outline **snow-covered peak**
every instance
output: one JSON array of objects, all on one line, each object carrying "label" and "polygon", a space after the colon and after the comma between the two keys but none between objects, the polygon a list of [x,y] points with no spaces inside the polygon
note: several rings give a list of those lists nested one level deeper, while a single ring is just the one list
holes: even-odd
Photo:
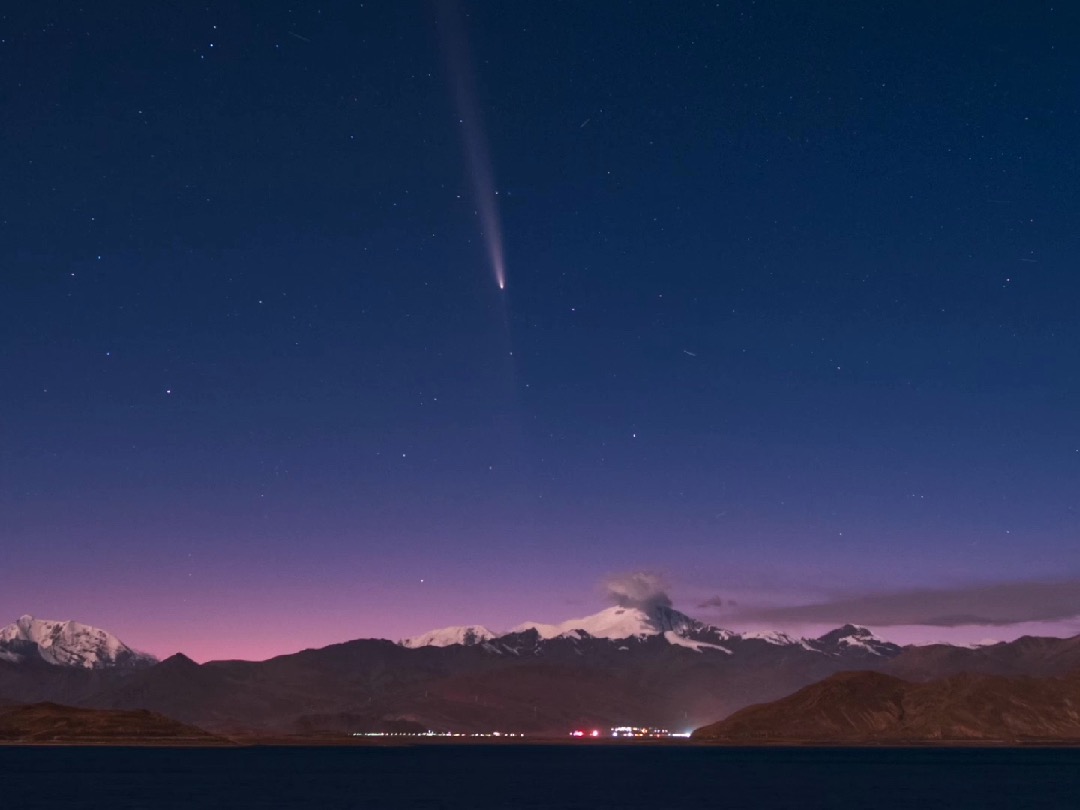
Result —
[{"label": "snow-covered peak", "polygon": [[789,646],[803,643],[804,640],[800,638],[795,638],[786,633],[779,631],[748,631],[740,634],[741,638],[748,640],[760,640],[778,646]]},{"label": "snow-covered peak", "polygon": [[820,651],[832,654],[843,652],[858,652],[875,656],[899,651],[899,647],[878,637],[866,627],[848,624],[808,641],[812,646]]},{"label": "snow-covered peak", "polygon": [[576,634],[578,630],[594,638],[621,639],[659,635],[669,631],[680,633],[697,628],[702,624],[671,608],[657,607],[647,611],[640,608],[613,606],[586,617],[568,620],[556,625],[527,622],[517,626],[512,632],[536,631],[541,638],[547,639]]},{"label": "snow-covered peak", "polygon": [[134,650],[106,631],[72,621],[41,620],[25,614],[14,623],[0,629],[0,655],[7,660],[23,661],[29,655],[36,655],[53,665],[96,669],[123,666],[142,666],[156,662],[155,657]]},{"label": "snow-covered peak", "polygon": [[880,641],[869,628],[862,626],[851,624],[846,624],[823,635],[818,639],[823,641],[827,640],[846,643],[852,643],[858,641]]},{"label": "snow-covered peak", "polygon": [[414,648],[430,646],[439,647],[445,647],[453,645],[473,646],[498,636],[485,627],[478,625],[461,626],[449,627],[430,631],[421,635],[402,640],[400,644],[405,647]]},{"label": "snow-covered peak", "polygon": [[672,643],[673,638],[692,640],[694,649],[716,645],[733,637],[734,633],[698,621],[672,608],[658,605],[647,609],[633,607],[613,606],[591,615],[554,624],[526,622],[515,627],[507,633],[497,633],[481,626],[450,627],[436,630],[398,642],[403,646],[412,648],[428,646],[476,645],[508,635],[534,631],[542,641],[561,638],[580,639],[586,638],[616,640],[662,636]]},{"label": "snow-covered peak", "polygon": [[550,624],[534,622],[525,622],[513,628],[512,632],[517,633],[533,630],[544,640],[572,634],[577,636],[579,631],[600,637],[621,638],[648,634],[642,631],[648,619],[641,611],[630,609],[612,607],[590,616],[577,619],[571,619],[558,624]]}]

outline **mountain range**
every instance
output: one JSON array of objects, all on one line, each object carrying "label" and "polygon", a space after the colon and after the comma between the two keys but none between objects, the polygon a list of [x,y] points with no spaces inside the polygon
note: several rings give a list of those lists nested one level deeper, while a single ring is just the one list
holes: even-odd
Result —
[{"label": "mountain range", "polygon": [[841,650],[876,655],[888,655],[900,650],[897,646],[880,640],[865,628],[848,625],[816,639],[795,638],[780,632],[758,632],[741,634],[699,621],[666,605],[658,604],[645,607],[629,606],[613,606],[592,615],[555,624],[526,622],[505,633],[497,633],[479,625],[448,627],[432,631],[398,642],[407,648],[488,645],[490,649],[496,649],[524,634],[535,633],[542,642],[558,639],[601,639],[616,641],[661,636],[668,644],[697,650],[712,649],[729,655],[745,642],[763,642],[779,647],[797,646],[807,650],[833,654]]},{"label": "mountain range", "polygon": [[796,638],[780,633],[738,633],[701,622],[665,605],[612,607],[591,616],[556,624],[527,623],[502,634],[477,626],[447,628],[398,642],[363,639],[276,657],[265,661],[212,661],[200,665],[179,653],[158,663],[102,631],[69,622],[43,622],[25,617],[0,632],[0,702],[23,703],[50,701],[98,709],[147,709],[214,732],[296,733],[407,730],[510,731],[561,736],[573,728],[652,724],[686,732],[750,705],[772,701],[843,670],[872,670],[919,681],[965,672],[1005,675],[1060,675],[1080,667],[1080,639],[1029,639],[972,649],[942,645],[903,648],[878,638],[864,628],[847,625],[816,638]]}]

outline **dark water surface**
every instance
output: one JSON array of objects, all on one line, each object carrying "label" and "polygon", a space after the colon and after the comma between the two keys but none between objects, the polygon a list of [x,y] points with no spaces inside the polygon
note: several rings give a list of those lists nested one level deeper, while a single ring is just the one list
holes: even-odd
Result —
[{"label": "dark water surface", "polygon": [[1080,808],[1080,750],[850,749],[814,750],[589,745],[585,746],[422,746],[398,748],[252,748],[224,749],[78,748],[0,748],[0,808],[15,810],[49,808],[391,808],[697,808],[875,808]]}]

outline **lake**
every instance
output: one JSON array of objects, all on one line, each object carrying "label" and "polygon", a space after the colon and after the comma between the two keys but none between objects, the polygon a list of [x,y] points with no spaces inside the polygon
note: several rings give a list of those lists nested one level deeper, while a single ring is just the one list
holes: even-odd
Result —
[{"label": "lake", "polygon": [[739,749],[686,746],[612,746],[584,745],[423,745],[404,747],[177,749],[131,748],[0,748],[0,807],[13,810],[108,808],[113,810],[159,808],[435,808],[481,810],[488,808],[698,808],[871,808],[878,810],[897,808],[1075,808],[1080,806],[1080,750],[1016,749]]}]

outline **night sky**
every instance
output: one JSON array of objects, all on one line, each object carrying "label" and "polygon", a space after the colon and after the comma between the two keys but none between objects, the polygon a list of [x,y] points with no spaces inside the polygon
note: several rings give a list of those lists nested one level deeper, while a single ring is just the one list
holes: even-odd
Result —
[{"label": "night sky", "polygon": [[[1080,579],[1080,163],[1080,8],[1068,3],[536,2],[249,2],[26,3],[0,13],[0,626],[24,613],[92,623],[158,655],[261,657],[368,635],[395,638],[450,624],[564,620],[605,606],[596,583],[616,571],[659,572],[680,609],[724,626],[751,627],[766,609],[1008,584],[1021,617],[1024,587]],[[964,622],[939,620],[891,634],[938,639]],[[1013,631],[1007,603],[1004,618],[974,634],[1001,638]],[[506,288],[498,288],[492,258],[501,239]],[[1080,615],[1080,598],[1040,617]]]}]

